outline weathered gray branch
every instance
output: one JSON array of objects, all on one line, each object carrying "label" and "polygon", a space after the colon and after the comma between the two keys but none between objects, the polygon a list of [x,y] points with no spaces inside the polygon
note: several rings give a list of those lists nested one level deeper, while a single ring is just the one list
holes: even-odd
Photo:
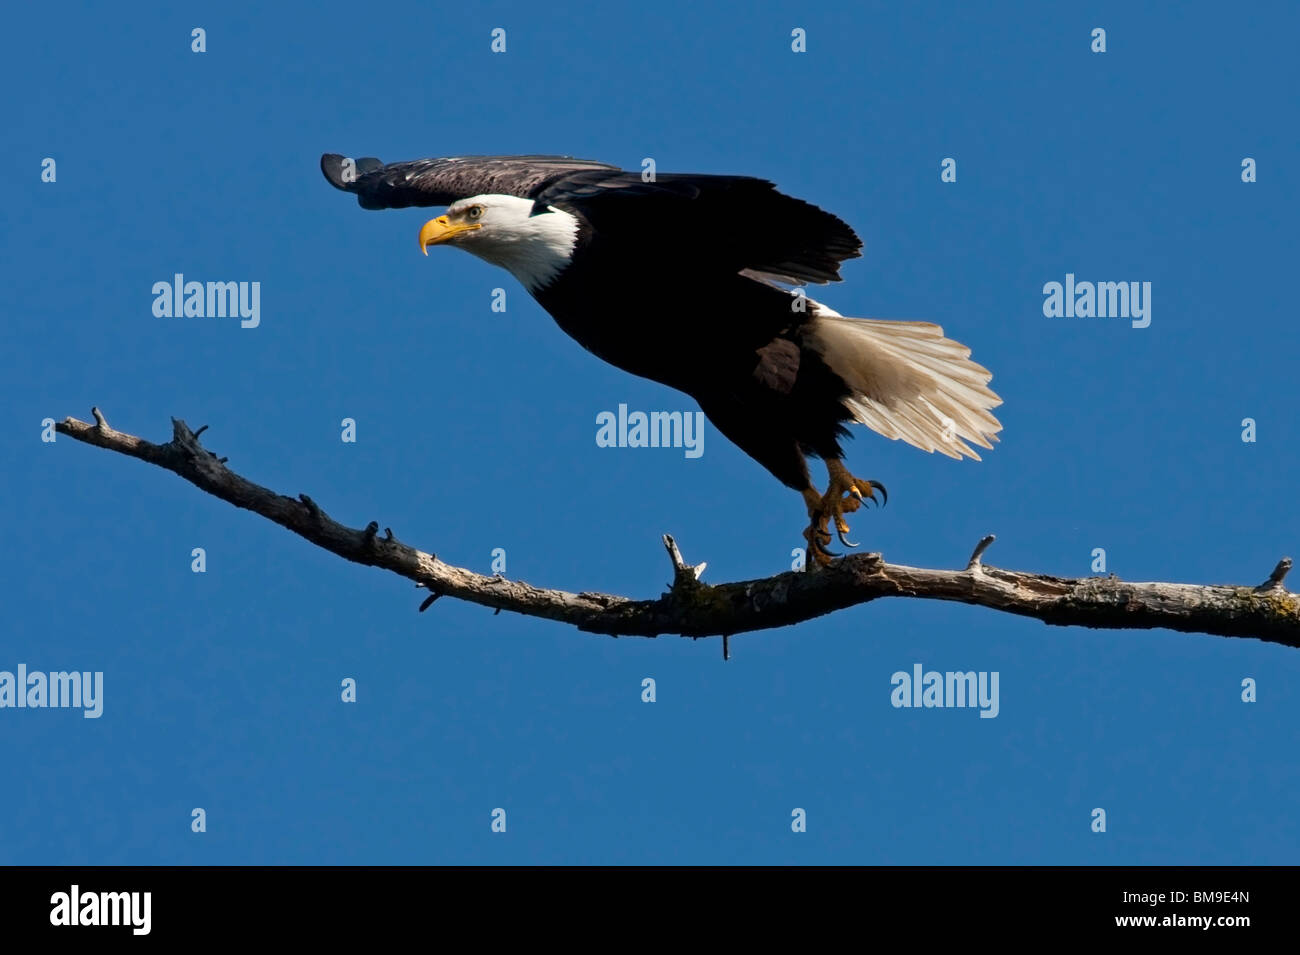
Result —
[{"label": "weathered gray branch", "polygon": [[94,424],[70,418],[56,426],[58,432],[83,442],[135,457],[171,471],[218,498],[261,515],[347,560],[386,569],[416,582],[430,592],[420,610],[444,595],[490,607],[563,622],[594,633],[645,637],[671,633],[694,637],[722,635],[728,635],[793,624],[885,596],[927,598],[964,602],[1039,619],[1049,624],[1109,628],[1158,628],[1264,640],[1300,648],[1300,596],[1286,590],[1282,582],[1292,563],[1285,557],[1260,586],[1213,586],[1167,583],[1131,583],[1114,578],[1068,578],[998,569],[981,563],[993,535],[982,539],[963,570],[925,569],[887,563],[878,553],[845,557],[816,572],[789,572],[759,580],[710,585],[699,580],[705,565],[688,566],[671,537],[664,538],[675,574],[668,591],[655,600],[637,600],[591,592],[570,593],[479,574],[445,563],[396,539],[388,528],[381,537],[377,521],[359,530],[335,522],[306,494],[291,499],[253,483],[227,468],[225,460],[200,446],[197,433],[173,418],[173,440],[159,445],[113,429],[96,408]]}]

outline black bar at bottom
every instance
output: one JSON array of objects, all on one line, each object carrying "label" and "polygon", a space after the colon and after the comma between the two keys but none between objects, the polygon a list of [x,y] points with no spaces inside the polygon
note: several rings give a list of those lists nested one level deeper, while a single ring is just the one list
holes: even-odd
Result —
[{"label": "black bar at bottom", "polygon": [[521,868],[180,868],[12,867],[0,869],[0,931],[8,945],[31,937],[87,943],[154,938],[170,942],[238,941],[282,937],[331,943],[404,937],[415,929],[452,941],[465,932],[491,942],[519,933],[539,943],[564,938],[576,940],[599,933],[607,940],[642,937],[667,945],[678,922],[735,935],[788,928],[821,936],[842,925],[862,939],[884,940],[901,931],[904,938],[1031,939],[1043,937],[1132,936],[1179,939],[1194,933],[1228,942],[1258,930],[1287,931],[1295,868],[1170,867],[1156,868],[918,868],[737,869],[633,868],[600,871],[577,867],[546,872]]}]

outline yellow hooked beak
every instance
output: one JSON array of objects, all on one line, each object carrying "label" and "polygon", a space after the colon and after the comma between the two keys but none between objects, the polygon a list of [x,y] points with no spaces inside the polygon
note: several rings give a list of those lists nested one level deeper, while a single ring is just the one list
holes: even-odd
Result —
[{"label": "yellow hooked beak", "polygon": [[427,257],[427,246],[443,243],[462,233],[482,228],[481,223],[459,222],[453,222],[446,214],[425,222],[419,234],[419,243],[422,251]]}]

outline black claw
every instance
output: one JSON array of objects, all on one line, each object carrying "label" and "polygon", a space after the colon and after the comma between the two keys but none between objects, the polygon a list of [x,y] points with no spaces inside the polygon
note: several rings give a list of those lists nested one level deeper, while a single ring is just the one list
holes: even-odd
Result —
[{"label": "black claw", "polygon": [[[842,556],[829,550],[826,545],[829,544],[830,538],[829,532],[823,535],[821,532],[816,532],[813,539],[809,540],[809,549],[812,555],[822,555],[828,558],[834,558]],[[820,539],[825,536],[825,543]]]},{"label": "black claw", "polygon": [[831,537],[830,533],[821,531],[810,527],[804,534],[806,541],[812,546],[816,546],[819,544],[829,544]]},{"label": "black claw", "polygon": [[868,481],[868,484],[872,487],[880,491],[882,500],[881,505],[883,507],[887,503],[888,495],[887,491],[883,484],[876,481]]},{"label": "black claw", "polygon": [[836,532],[840,543],[845,546],[851,548],[855,548],[859,546],[859,544],[848,540],[837,526]]}]

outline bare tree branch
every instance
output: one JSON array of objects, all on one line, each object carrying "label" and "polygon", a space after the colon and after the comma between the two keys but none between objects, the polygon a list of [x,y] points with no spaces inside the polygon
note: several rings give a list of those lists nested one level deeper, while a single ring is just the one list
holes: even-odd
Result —
[{"label": "bare tree branch", "polygon": [[699,580],[705,565],[688,566],[670,535],[663,538],[675,572],[668,591],[655,600],[637,600],[591,592],[569,593],[470,572],[400,542],[387,527],[381,537],[377,521],[357,530],[335,522],[306,494],[292,499],[255,484],[226,467],[226,460],[201,447],[197,436],[181,420],[173,419],[173,439],[161,446],[113,429],[96,407],[94,424],[70,418],[55,426],[58,432],[86,443],[135,457],[173,472],[216,497],[259,514],[347,560],[388,570],[429,589],[421,610],[443,595],[490,607],[568,623],[584,631],[620,636],[724,636],[724,656],[729,635],[789,625],[886,596],[958,601],[1035,618],[1054,625],[1123,629],[1158,628],[1264,640],[1300,648],[1300,598],[1282,585],[1292,559],[1282,558],[1265,582],[1256,587],[1124,582],[1116,578],[1069,578],[1004,570],[983,564],[981,558],[994,539],[992,534],[980,541],[963,570],[925,569],[887,563],[878,553],[849,556],[815,572],[789,572],[759,580],[710,585]]}]

